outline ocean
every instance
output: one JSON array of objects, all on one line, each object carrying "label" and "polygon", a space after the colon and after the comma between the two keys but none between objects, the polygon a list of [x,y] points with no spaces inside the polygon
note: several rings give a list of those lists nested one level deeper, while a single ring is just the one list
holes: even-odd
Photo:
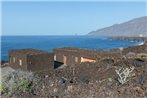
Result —
[{"label": "ocean", "polygon": [[89,36],[2,36],[1,39],[1,60],[8,60],[8,51],[12,49],[22,49],[31,48],[45,50],[51,52],[54,48],[71,47],[83,48],[87,49],[96,50],[107,50],[115,48],[125,47],[137,45],[140,43],[136,42],[132,42],[116,40],[112,40],[107,38],[107,37]]}]

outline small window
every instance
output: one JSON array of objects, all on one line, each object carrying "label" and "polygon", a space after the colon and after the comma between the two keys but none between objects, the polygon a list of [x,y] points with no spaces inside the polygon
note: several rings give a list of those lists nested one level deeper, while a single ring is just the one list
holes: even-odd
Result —
[{"label": "small window", "polygon": [[19,60],[19,65],[22,66],[22,60]]},{"label": "small window", "polygon": [[15,57],[13,57],[13,63],[15,63]]},{"label": "small window", "polygon": [[56,55],[54,55],[54,59],[56,62]]},{"label": "small window", "polygon": [[75,57],[75,61],[77,64],[78,60],[78,57]]}]

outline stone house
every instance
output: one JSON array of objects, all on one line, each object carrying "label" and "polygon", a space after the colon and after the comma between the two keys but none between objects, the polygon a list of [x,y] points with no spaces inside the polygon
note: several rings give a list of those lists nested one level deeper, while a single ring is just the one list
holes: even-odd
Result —
[{"label": "stone house", "polygon": [[116,58],[120,58],[120,54],[119,52],[105,51],[91,50],[76,48],[66,47],[64,48],[57,48],[53,50],[54,54],[54,60],[60,62],[64,63],[65,65],[78,64],[82,63],[83,62],[95,62],[99,60],[108,59],[116,60],[114,59]]},{"label": "stone house", "polygon": [[20,49],[16,50],[13,50],[9,51],[9,63],[12,68],[19,69],[26,71],[38,72],[39,71],[48,71],[53,69],[54,67],[54,54],[52,53],[48,53],[50,52],[40,50],[32,49]]}]

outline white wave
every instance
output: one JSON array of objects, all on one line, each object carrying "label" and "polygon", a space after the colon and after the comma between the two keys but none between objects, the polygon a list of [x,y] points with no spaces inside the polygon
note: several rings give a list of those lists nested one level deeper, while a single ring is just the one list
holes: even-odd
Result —
[{"label": "white wave", "polygon": [[140,45],[139,46],[144,44],[146,42],[141,42],[136,45]]},{"label": "white wave", "polygon": [[132,42],[136,42],[134,41],[129,41]]}]

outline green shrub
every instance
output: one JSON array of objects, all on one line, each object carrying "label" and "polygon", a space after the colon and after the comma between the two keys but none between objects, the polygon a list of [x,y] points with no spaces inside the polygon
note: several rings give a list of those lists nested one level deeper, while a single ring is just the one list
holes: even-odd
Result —
[{"label": "green shrub", "polygon": [[23,79],[19,81],[18,85],[18,89],[23,92],[31,92],[32,88],[32,82],[30,82],[30,81],[26,79]]},{"label": "green shrub", "polygon": [[18,81],[13,83],[11,86],[6,87],[4,84],[5,83],[0,83],[0,90],[1,94],[4,94],[10,96],[14,94],[16,92],[20,92],[18,91],[23,92],[31,92],[32,90],[32,86],[33,88],[32,83],[32,82],[26,79],[22,79]]},{"label": "green shrub", "polygon": [[7,88],[4,84],[0,82],[0,92],[1,94],[8,93],[8,89]]},{"label": "green shrub", "polygon": [[9,87],[9,90],[8,95],[10,96],[17,91],[18,88],[17,83],[13,83],[11,87]]}]

